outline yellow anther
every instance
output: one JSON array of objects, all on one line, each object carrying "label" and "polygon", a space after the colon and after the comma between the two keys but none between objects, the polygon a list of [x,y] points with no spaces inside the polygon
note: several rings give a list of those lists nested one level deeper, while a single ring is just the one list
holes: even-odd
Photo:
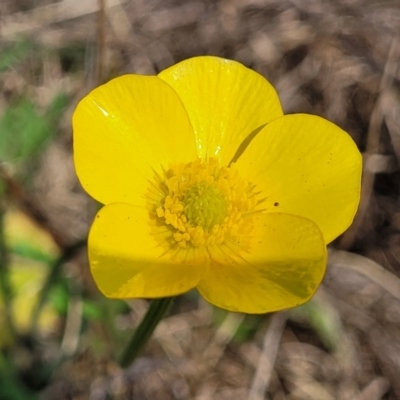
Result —
[{"label": "yellow anther", "polygon": [[177,202],[173,204],[170,209],[172,213],[176,213],[182,211],[183,211],[184,207],[182,203],[178,202]]},{"label": "yellow anther", "polygon": [[183,235],[182,234],[177,232],[178,233],[176,233],[173,235],[175,240],[178,242],[182,241],[183,237]]},{"label": "yellow anther", "polygon": [[171,196],[168,195],[165,199],[164,207],[166,208],[166,209],[171,207],[173,203],[173,198],[172,200]]}]

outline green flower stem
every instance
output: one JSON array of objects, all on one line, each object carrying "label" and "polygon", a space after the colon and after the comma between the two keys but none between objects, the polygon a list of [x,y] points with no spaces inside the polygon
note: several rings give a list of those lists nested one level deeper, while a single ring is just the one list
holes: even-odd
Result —
[{"label": "green flower stem", "polygon": [[119,362],[121,367],[125,368],[132,364],[132,363],[145,345],[172,302],[175,297],[168,297],[166,298],[158,299],[152,301],[146,314],[134,333],[131,339],[122,355]]}]

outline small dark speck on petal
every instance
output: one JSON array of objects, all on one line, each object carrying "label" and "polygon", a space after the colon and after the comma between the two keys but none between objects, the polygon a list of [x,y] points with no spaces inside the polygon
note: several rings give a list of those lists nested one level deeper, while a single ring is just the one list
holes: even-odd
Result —
[{"label": "small dark speck on petal", "polygon": [[275,202],[274,205],[275,207],[279,206],[279,202]]}]

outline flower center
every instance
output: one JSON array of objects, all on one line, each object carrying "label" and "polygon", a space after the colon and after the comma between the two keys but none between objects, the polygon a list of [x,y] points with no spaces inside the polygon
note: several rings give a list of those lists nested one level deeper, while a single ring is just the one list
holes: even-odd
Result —
[{"label": "flower center", "polygon": [[[157,197],[155,190],[149,192],[150,205],[156,203],[154,216],[156,223],[154,231],[155,237],[159,238],[160,243],[168,248],[175,245],[185,248],[188,244],[197,247],[221,244],[227,241],[233,242],[239,236],[246,235],[252,228],[252,216],[258,203],[255,191],[255,186],[241,178],[234,164],[229,167],[220,166],[217,159],[213,158],[206,161],[197,160],[190,163],[171,166],[164,177],[157,176],[157,183],[152,187],[161,189]],[[163,225],[168,227],[167,231],[158,229]]]},{"label": "flower center", "polygon": [[184,208],[183,213],[186,217],[192,226],[200,226],[206,231],[208,231],[217,224],[221,224],[224,220],[227,214],[227,203],[224,195],[218,188],[205,182],[199,182],[192,185],[183,195],[183,202]]}]

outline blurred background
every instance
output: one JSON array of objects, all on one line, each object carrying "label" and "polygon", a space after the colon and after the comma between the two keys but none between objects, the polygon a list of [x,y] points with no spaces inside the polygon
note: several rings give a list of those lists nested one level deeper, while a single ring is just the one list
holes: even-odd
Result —
[{"label": "blurred background", "polygon": [[[0,400],[60,399],[121,400],[217,399],[326,400],[400,400],[400,69],[400,2],[393,0],[1,0],[0,9]],[[331,246],[327,276],[316,296],[307,305],[272,316],[235,315],[209,306],[194,291],[178,298],[133,367],[121,371],[116,360],[149,305],[144,299],[126,302],[105,299],[94,286],[87,266],[85,238],[93,216],[99,206],[82,191],[75,175],[72,160],[71,115],[77,102],[94,87],[124,73],[154,74],[187,57],[209,54],[237,60],[267,77],[278,91],[285,113],[304,112],[324,116],[350,133],[365,156],[361,207],[353,226]]]}]

